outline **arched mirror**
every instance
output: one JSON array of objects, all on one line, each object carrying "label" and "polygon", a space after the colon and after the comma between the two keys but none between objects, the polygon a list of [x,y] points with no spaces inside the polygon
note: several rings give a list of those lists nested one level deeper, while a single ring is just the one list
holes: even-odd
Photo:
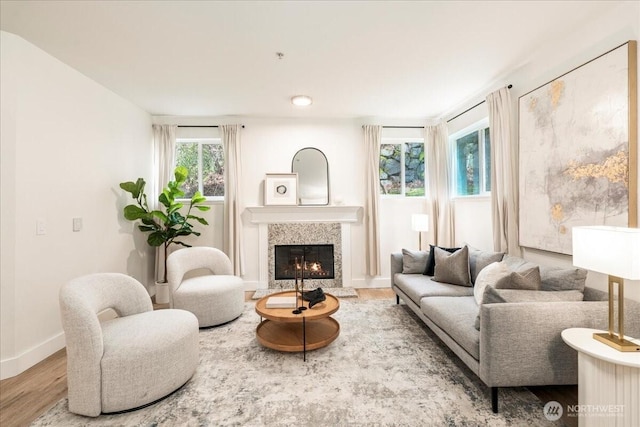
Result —
[{"label": "arched mirror", "polygon": [[308,147],[298,151],[293,158],[292,163],[292,172],[298,174],[298,200],[300,205],[329,205],[329,187],[328,164],[326,157],[323,152],[315,148]]}]

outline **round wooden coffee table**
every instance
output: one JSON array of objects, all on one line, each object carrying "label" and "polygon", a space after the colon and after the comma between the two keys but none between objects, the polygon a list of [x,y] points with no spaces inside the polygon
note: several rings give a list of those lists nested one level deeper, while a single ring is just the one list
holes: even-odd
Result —
[{"label": "round wooden coffee table", "polygon": [[[278,296],[295,296],[295,291],[284,291],[265,296],[256,302],[255,310],[263,319],[256,329],[257,338],[261,345],[276,350],[288,352],[305,352],[309,350],[313,350],[327,346],[339,336],[340,328],[339,323],[330,316],[339,309],[339,301],[334,295],[326,294],[326,300],[298,314],[293,313],[294,308],[266,308],[266,304],[269,297]],[[304,301],[303,306],[308,307],[308,302]],[[302,300],[298,298],[298,306]]]}]

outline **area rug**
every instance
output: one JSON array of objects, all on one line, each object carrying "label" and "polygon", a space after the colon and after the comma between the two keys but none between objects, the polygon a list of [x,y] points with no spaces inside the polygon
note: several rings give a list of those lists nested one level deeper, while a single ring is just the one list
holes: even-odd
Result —
[{"label": "area rug", "polygon": [[307,353],[307,361],[303,362],[302,354],[279,352],[261,347],[254,336],[259,320],[252,302],[247,302],[242,317],[228,324],[200,331],[200,364],[194,376],[183,388],[161,401],[142,409],[117,415],[104,415],[94,419],[75,415],[68,412],[65,398],[32,424],[38,426],[289,426],[538,426],[556,425],[544,419],[542,402],[526,388],[500,388],[500,413],[492,414],[489,389],[438,340],[407,307],[390,300],[341,300],[341,308],[334,316],[341,326],[340,336],[327,347]]},{"label": "area rug", "polygon": [[[357,298],[358,296],[357,291],[353,288],[323,288],[323,291],[339,298]],[[255,291],[252,299],[256,300],[268,295],[278,292],[284,291],[281,289],[259,289]]]}]

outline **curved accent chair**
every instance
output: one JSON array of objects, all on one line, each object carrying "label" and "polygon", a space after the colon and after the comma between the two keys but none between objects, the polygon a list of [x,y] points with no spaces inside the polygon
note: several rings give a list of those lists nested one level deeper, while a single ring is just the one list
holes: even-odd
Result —
[{"label": "curved accent chair", "polygon": [[[117,412],[140,407],[156,401],[184,385],[193,376],[199,361],[199,333],[197,320],[193,314],[183,310],[153,310],[151,300],[145,288],[135,279],[120,273],[97,273],[77,278],[63,285],[59,293],[62,322],[66,340],[67,363],[68,403],[69,411],[94,418],[102,413]],[[98,315],[111,308],[118,317],[100,322]]]},{"label": "curved accent chair", "polygon": [[[232,263],[225,253],[218,249],[211,247],[188,247],[172,252],[167,259],[167,278],[170,289],[170,307],[187,310],[193,313],[198,319],[200,328],[218,325],[234,320],[242,314],[244,307],[244,291],[243,280],[233,274]],[[189,272],[206,268],[209,274],[192,277],[185,277]]]}]

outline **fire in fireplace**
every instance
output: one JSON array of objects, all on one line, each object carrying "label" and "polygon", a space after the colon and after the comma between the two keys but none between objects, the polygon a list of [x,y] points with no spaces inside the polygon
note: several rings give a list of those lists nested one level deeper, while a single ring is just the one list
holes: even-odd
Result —
[{"label": "fire in fireplace", "polygon": [[305,261],[304,270],[304,278],[315,279],[334,279],[334,245],[330,244],[321,244],[317,245],[275,245],[275,280],[291,280],[295,278],[294,274],[297,268],[299,278],[303,255]]}]

